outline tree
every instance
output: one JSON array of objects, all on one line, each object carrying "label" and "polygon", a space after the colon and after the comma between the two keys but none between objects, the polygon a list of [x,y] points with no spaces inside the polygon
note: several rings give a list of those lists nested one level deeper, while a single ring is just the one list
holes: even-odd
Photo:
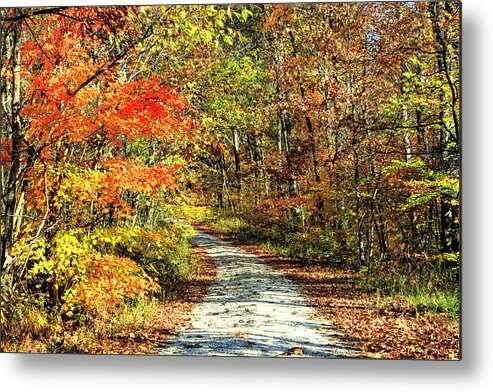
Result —
[{"label": "tree", "polygon": [[[26,265],[16,265],[11,255],[13,246],[20,237],[31,236],[30,247],[41,237],[52,237],[61,229],[85,228],[89,230],[97,223],[113,223],[132,218],[132,211],[155,196],[160,189],[173,187],[179,166],[167,161],[161,150],[176,139],[187,138],[189,127],[184,113],[186,101],[163,84],[158,77],[140,79],[134,75],[139,66],[139,44],[148,38],[152,24],[139,26],[137,9],[118,7],[114,8],[82,8],[27,10],[14,9],[6,20],[12,23],[6,35],[10,62],[4,62],[5,85],[11,85],[2,94],[4,107],[10,107],[4,132],[2,156],[4,181],[7,185],[2,199],[4,226],[2,233],[2,266],[7,258],[11,263],[4,268],[4,278],[13,283],[21,278],[26,269]],[[152,149],[147,158],[138,156],[145,145]]]}]

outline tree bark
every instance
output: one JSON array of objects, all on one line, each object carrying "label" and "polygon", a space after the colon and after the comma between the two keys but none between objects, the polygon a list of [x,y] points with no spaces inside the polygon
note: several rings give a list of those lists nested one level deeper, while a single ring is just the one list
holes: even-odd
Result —
[{"label": "tree bark", "polygon": [[[1,267],[3,267],[6,258],[10,253],[14,240],[13,236],[16,206],[18,190],[18,179],[20,167],[21,143],[22,138],[21,131],[20,106],[20,95],[21,89],[20,82],[21,60],[20,44],[21,36],[21,24],[20,19],[13,22],[12,55],[12,97],[11,106],[12,122],[11,126],[12,152],[7,184],[5,207],[4,216],[4,232],[2,240]],[[15,9],[15,17],[22,15],[21,9]]]}]

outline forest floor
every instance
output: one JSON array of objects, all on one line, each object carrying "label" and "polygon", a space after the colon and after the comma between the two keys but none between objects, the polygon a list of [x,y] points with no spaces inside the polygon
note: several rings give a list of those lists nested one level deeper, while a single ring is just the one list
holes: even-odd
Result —
[{"label": "forest floor", "polygon": [[399,296],[385,297],[378,294],[361,290],[358,285],[358,273],[339,266],[315,264],[303,264],[268,252],[259,246],[232,239],[215,229],[199,224],[193,224],[196,228],[223,239],[231,244],[253,254],[292,281],[296,282],[301,292],[317,311],[317,316],[324,320],[329,320],[337,328],[359,344],[363,357],[372,358],[383,358],[436,359],[455,360],[459,359],[459,320],[451,315],[428,312],[419,312],[407,303],[404,298]]},{"label": "forest floor", "polygon": [[297,284],[253,254],[211,235],[200,231],[193,238],[193,242],[205,250],[217,264],[217,276],[204,299],[193,309],[190,325],[180,330],[175,336],[164,342],[158,354],[165,355],[238,356],[296,356],[337,358],[360,357],[358,346],[323,317],[317,317],[315,309],[298,290]]}]

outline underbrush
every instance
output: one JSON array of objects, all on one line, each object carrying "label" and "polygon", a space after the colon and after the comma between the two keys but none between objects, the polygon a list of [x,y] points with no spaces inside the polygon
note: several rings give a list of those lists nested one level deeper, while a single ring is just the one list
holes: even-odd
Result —
[{"label": "underbrush", "polygon": [[303,263],[326,262],[336,261],[335,256],[338,250],[336,242],[332,238],[330,233],[322,231],[320,228],[314,227],[302,232],[291,232],[288,227],[281,224],[268,226],[258,226],[243,220],[237,217],[229,217],[222,215],[215,218],[209,218],[203,222],[226,234],[239,240],[259,245],[267,250]]},{"label": "underbrush", "polygon": [[438,288],[436,280],[432,280],[417,282],[417,277],[410,283],[408,278],[390,278],[399,275],[396,271],[389,271],[386,276],[379,274],[373,274],[362,271],[360,274],[359,285],[363,290],[376,293],[387,297],[400,296],[413,308],[418,312],[446,313],[458,317],[460,309],[460,295],[458,287],[454,287],[448,283],[447,288]]},{"label": "underbrush", "polygon": [[[90,315],[79,315],[75,317],[69,317],[53,308],[46,307],[41,303],[16,299],[14,311],[10,313],[9,318],[3,321],[2,352],[31,352],[62,353],[74,352],[101,353],[140,352],[146,352],[145,347],[140,347],[127,339],[139,337],[142,341],[142,336],[154,329],[154,325],[162,316],[162,304],[156,299],[149,298],[111,307],[100,304]],[[126,347],[118,343],[120,339],[124,340]]]},{"label": "underbrush", "polygon": [[153,231],[139,227],[115,227],[99,229],[92,234],[91,238],[97,238],[95,247],[101,254],[112,254],[136,260],[146,274],[159,284],[161,300],[171,295],[182,282],[186,282],[190,280],[195,267],[190,254],[188,239],[193,235],[193,231],[190,227],[178,224],[172,224],[157,231]]},{"label": "underbrush", "polygon": [[460,309],[459,274],[459,254],[444,254],[431,258],[416,257],[412,258],[406,258],[397,262],[376,262],[369,267],[360,268],[360,287],[365,290],[388,296],[400,295],[414,308],[419,312],[446,313],[457,317]]},{"label": "underbrush", "polygon": [[419,290],[412,294],[405,294],[405,297],[408,303],[420,312],[430,311],[434,313],[447,313],[455,316],[459,316],[460,306],[460,297],[458,292],[429,292],[425,290]]},{"label": "underbrush", "polygon": [[88,234],[80,230],[61,231],[51,238],[25,239],[17,243],[13,253],[14,263],[9,267],[16,271],[25,270],[22,279],[14,287],[6,280],[2,280],[2,304],[1,309],[2,351],[57,352],[113,352],[105,344],[120,335],[138,335],[145,324],[159,316],[162,302],[173,297],[181,285],[191,280],[197,272],[197,260],[191,256],[188,240],[194,230],[181,224],[172,223],[155,230],[134,226],[122,226],[99,228]]}]

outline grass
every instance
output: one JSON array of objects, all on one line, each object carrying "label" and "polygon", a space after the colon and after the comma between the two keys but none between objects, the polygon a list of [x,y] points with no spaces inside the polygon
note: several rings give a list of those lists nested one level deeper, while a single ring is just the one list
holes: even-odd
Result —
[{"label": "grass", "polygon": [[358,285],[362,290],[391,298],[396,296],[400,297],[417,312],[421,313],[430,312],[438,314],[445,313],[458,318],[460,308],[460,298],[458,290],[446,290],[428,289],[421,287],[413,287],[407,286],[403,287],[399,287],[377,279],[370,276],[364,276],[359,279]]},{"label": "grass", "polygon": [[371,292],[388,297],[394,297],[399,296],[417,312],[421,313],[430,312],[438,314],[445,313],[458,318],[460,308],[460,297],[458,287],[453,284],[454,278],[449,276],[446,272],[437,271],[424,277],[417,274],[410,275],[396,269],[391,269],[376,271],[371,271],[364,269],[359,272],[359,287],[365,291]]},{"label": "grass", "polygon": [[428,292],[424,290],[419,290],[413,294],[404,294],[404,297],[409,304],[421,312],[429,311],[435,313],[446,313],[458,317],[460,308],[460,299],[458,293],[448,292]]},{"label": "grass", "polygon": [[93,326],[96,335],[102,337],[112,336],[126,331],[143,329],[154,316],[159,313],[162,306],[160,302],[155,299],[151,299],[147,300],[137,300],[132,304],[121,308],[116,311],[109,311],[103,308],[98,312],[99,316]]},{"label": "grass", "polygon": [[46,309],[38,304],[23,304],[4,326],[4,334],[2,342],[2,352],[48,352],[53,353],[76,352],[96,352],[115,353],[119,351],[112,342],[117,338],[125,336],[136,336],[143,331],[147,331],[162,313],[162,304],[154,299],[142,299],[134,303],[112,308],[101,306],[92,317],[80,317],[76,319],[66,319],[54,309]]},{"label": "grass", "polygon": [[316,228],[310,230],[306,232],[291,232],[288,228],[281,225],[266,227],[260,227],[245,221],[237,217],[229,217],[222,215],[215,217],[210,217],[202,222],[212,227],[227,235],[242,241],[257,245],[268,251],[272,251],[280,255],[305,263],[326,260],[334,254],[335,246],[329,235]]}]

